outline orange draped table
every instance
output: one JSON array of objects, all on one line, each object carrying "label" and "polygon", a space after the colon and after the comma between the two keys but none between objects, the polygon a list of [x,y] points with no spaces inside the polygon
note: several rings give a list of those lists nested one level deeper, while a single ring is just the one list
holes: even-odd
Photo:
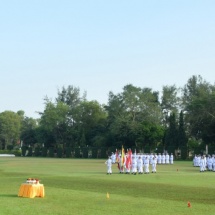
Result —
[{"label": "orange draped table", "polygon": [[45,196],[44,185],[42,184],[32,184],[24,183],[22,184],[21,184],[18,195],[20,197],[34,198],[35,197],[43,197]]}]

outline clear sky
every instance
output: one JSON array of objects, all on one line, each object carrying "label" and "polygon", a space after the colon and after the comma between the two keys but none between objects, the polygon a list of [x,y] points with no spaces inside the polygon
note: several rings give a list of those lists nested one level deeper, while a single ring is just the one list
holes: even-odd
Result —
[{"label": "clear sky", "polygon": [[57,95],[57,90],[70,85],[80,88],[82,93],[86,91],[88,100],[96,100],[100,103],[107,103],[109,90],[119,94],[127,83],[139,87],[148,87],[161,92],[162,86],[174,84],[178,87],[183,87],[192,75],[200,75],[207,81],[214,85],[215,72],[215,0],[209,0],[107,0],[29,0],[1,0],[0,6],[0,112],[7,110],[17,111],[24,110],[27,117],[39,118],[35,111],[44,111],[44,96],[54,99]]}]

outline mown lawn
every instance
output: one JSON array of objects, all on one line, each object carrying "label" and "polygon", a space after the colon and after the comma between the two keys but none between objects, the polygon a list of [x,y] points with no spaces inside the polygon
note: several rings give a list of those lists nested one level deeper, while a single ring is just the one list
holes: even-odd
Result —
[{"label": "mown lawn", "polygon": [[[178,161],[171,165],[161,165],[157,166],[157,173],[145,175],[126,175],[119,174],[116,165],[113,166],[113,175],[106,175],[106,167],[103,160],[58,159],[46,158],[30,158],[17,157],[13,158],[0,158],[0,214],[5,215],[21,214],[24,215],[50,215],[68,215],[72,214],[85,215],[104,215],[108,214],[115,215],[132,215],[145,214],[154,215],[154,214],[195,215],[200,214],[215,215],[215,172],[208,172],[200,173],[199,168],[193,167],[191,162],[186,162]],[[30,177],[40,178],[45,187],[45,198],[36,198],[32,199],[19,197],[17,196],[20,184]],[[187,204],[189,200],[192,207],[188,209]],[[109,192],[109,199],[106,197]]]}]

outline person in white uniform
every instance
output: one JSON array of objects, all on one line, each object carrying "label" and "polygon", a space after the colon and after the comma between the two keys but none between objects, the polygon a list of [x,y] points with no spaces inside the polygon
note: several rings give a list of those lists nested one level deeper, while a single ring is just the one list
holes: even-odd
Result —
[{"label": "person in white uniform", "polygon": [[119,173],[122,173],[123,175],[124,171],[124,162],[121,158],[121,154],[119,157]]},{"label": "person in white uniform", "polygon": [[145,174],[149,174],[149,160],[147,156],[144,161],[144,172]]},{"label": "person in white uniform", "polygon": [[169,164],[169,155],[170,154],[166,153],[165,158],[165,163],[168,164]]},{"label": "person in white uniform", "polygon": [[212,165],[213,163],[212,158],[209,154],[207,161],[207,166],[209,171],[212,171]]},{"label": "person in white uniform", "polygon": [[149,164],[152,164],[153,155],[152,152],[149,156]]},{"label": "person in white uniform", "polygon": [[152,162],[151,166],[152,164],[152,173],[156,173],[156,165],[157,161],[156,163],[156,157],[153,157]]},{"label": "person in white uniform", "polygon": [[160,164],[161,164],[161,154],[159,152],[157,159],[157,163]]},{"label": "person in white uniform", "polygon": [[112,161],[110,157],[109,157],[107,161],[105,163],[107,166],[107,174],[112,174]]},{"label": "person in white uniform", "polygon": [[136,175],[137,173],[137,161],[135,157],[136,156],[132,156],[132,174]]},{"label": "person in white uniform", "polygon": [[165,164],[165,154],[163,153],[162,157],[161,155],[162,160],[162,164]]},{"label": "person in white uniform", "polygon": [[170,164],[173,164],[173,158],[174,160],[173,153],[171,153],[170,158]]},{"label": "person in white uniform", "polygon": [[203,155],[200,160],[200,172],[204,172],[205,168],[204,165],[205,167],[205,163]]},{"label": "person in white uniform", "polygon": [[141,157],[140,155],[137,161],[137,170],[138,174],[143,174],[143,162]]},{"label": "person in white uniform", "polygon": [[199,154],[197,157],[197,166],[200,167],[201,156]]},{"label": "person in white uniform", "polygon": [[112,151],[111,159],[113,164],[116,162],[116,156]]},{"label": "person in white uniform", "polygon": [[213,155],[212,158],[212,168],[215,173],[215,155]]},{"label": "person in white uniform", "polygon": [[204,158],[204,171],[208,170],[207,169],[207,160],[205,155],[203,156]]}]

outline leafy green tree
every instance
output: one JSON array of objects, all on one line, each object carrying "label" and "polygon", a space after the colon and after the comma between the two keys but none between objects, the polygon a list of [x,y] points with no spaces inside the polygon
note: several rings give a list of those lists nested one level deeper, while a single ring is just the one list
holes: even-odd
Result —
[{"label": "leafy green tree", "polygon": [[105,135],[105,130],[104,128],[106,123],[107,115],[107,114],[103,107],[96,101],[85,101],[87,100],[80,102],[76,109],[76,114],[74,118],[75,120],[75,126],[79,133],[79,146],[93,146],[94,144],[94,140],[101,136],[101,135]]},{"label": "leafy green tree", "polygon": [[36,129],[38,126],[38,120],[34,119],[30,117],[25,117],[25,116],[21,118],[22,120],[21,127],[21,131],[20,138],[24,145],[31,146],[38,142],[37,141]]},{"label": "leafy green tree", "polygon": [[186,109],[196,98],[200,98],[203,96],[207,95],[211,93],[211,90],[214,90],[214,87],[212,86],[207,82],[200,76],[193,76],[189,79],[188,79],[187,83],[182,89],[182,94],[183,92],[182,99],[183,103],[182,103],[184,108],[182,109],[186,110]]},{"label": "leafy green tree", "polygon": [[179,89],[174,85],[172,86],[164,86],[162,90],[161,105],[162,110],[163,114],[163,124],[166,128],[167,127],[169,122],[169,118],[170,114],[174,112],[176,114],[178,114],[179,110],[180,102],[180,97],[178,95]]},{"label": "leafy green tree", "polygon": [[174,112],[172,113],[171,114],[169,118],[169,124],[166,130],[165,137],[165,146],[166,150],[170,153],[174,153],[174,150],[177,148],[178,144],[178,131],[176,117],[176,116]]},{"label": "leafy green tree", "polygon": [[163,111],[169,112],[173,112],[177,113],[179,108],[180,102],[180,96],[179,98],[178,93],[179,89],[174,85],[172,86],[163,86],[161,101],[161,106]]},{"label": "leafy green tree", "polygon": [[16,113],[12,111],[5,111],[1,113],[0,114],[0,132],[1,148],[3,149],[7,149],[9,145],[11,145],[15,146],[19,140],[20,136],[21,122],[20,116]]},{"label": "leafy green tree", "polygon": [[56,98],[56,103],[61,102],[68,105],[70,107],[70,111],[74,110],[80,103],[81,101],[86,100],[86,95],[84,94],[81,98],[80,93],[80,89],[76,87],[69,85],[67,88],[63,86],[61,90],[58,90],[58,94]]},{"label": "leafy green tree", "polygon": [[163,126],[149,122],[145,121],[143,121],[143,122],[139,124],[139,129],[137,134],[136,135],[136,144],[137,148],[142,149],[148,148],[149,151],[156,151],[156,148],[161,144],[163,136],[164,136],[164,131]]},{"label": "leafy green tree", "polygon": [[[53,141],[56,147],[59,144],[63,144],[65,147],[68,140],[68,129],[69,129],[71,125],[72,127],[69,115],[69,106],[66,104],[62,102],[52,103],[51,101],[47,101],[46,103],[44,112],[42,114],[40,124],[42,128],[44,134],[50,136],[50,138],[44,138],[44,140],[48,141],[49,139]],[[53,147],[53,142],[45,142],[46,147]]]},{"label": "leafy green tree", "polygon": [[153,91],[149,88],[140,88],[129,84],[124,87],[122,93],[115,95],[111,92],[109,94],[109,98],[108,105],[105,107],[108,113],[108,122],[109,136],[112,141],[114,140],[115,144],[113,145],[119,146],[123,144],[126,148],[131,148],[138,145],[141,145],[140,141],[144,140],[144,137],[140,137],[137,135],[141,134],[141,122],[149,122],[155,125],[161,125],[162,113],[158,97],[158,93]]},{"label": "leafy green tree", "polygon": [[185,131],[184,118],[183,111],[180,112],[179,121],[178,137],[178,148],[182,149],[181,150],[181,157],[182,159],[186,159],[188,154],[187,140],[188,142],[187,136]]},{"label": "leafy green tree", "polygon": [[214,118],[215,112],[214,108],[215,102],[215,91],[210,94],[205,96],[199,97],[194,99],[188,107],[189,118],[190,122],[190,132],[194,138],[195,137],[198,140],[203,140],[204,143],[208,145],[214,145],[215,143],[215,116]]},{"label": "leafy green tree", "polygon": [[215,123],[215,113],[214,109],[215,99],[215,86],[214,86],[203,80],[201,76],[194,76],[189,79],[183,90],[183,100],[184,110],[186,111],[186,115],[185,119],[188,129],[188,133],[190,137],[194,137],[197,140],[203,140],[205,144],[209,144],[214,142],[215,132],[214,133]]}]

